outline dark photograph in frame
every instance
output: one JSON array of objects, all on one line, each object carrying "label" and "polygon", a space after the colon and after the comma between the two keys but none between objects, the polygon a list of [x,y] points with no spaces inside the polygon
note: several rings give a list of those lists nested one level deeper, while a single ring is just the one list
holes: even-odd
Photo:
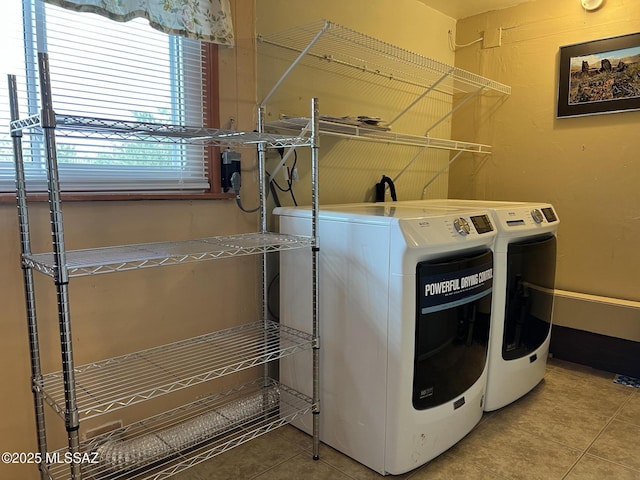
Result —
[{"label": "dark photograph in frame", "polygon": [[560,60],[558,92],[557,118],[617,112],[640,109],[640,33],[626,35],[581,43],[560,47]]}]

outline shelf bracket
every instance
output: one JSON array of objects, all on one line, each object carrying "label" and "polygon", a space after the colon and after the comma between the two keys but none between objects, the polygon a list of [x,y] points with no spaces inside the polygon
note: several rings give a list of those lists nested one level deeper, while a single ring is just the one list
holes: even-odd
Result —
[{"label": "shelf bracket", "polygon": [[411,165],[422,155],[427,151],[428,147],[423,147],[400,171],[396,176],[392,179],[394,183],[398,180]]},{"label": "shelf bracket", "polygon": [[[268,180],[275,179],[277,174],[292,154],[294,151],[293,147],[286,150],[286,151],[280,161],[277,165],[272,171]],[[303,137],[308,134],[311,130],[312,120],[310,120],[301,131],[298,135],[301,137]]]},{"label": "shelf bracket", "polygon": [[426,189],[443,173],[448,169],[451,165],[463,152],[464,151],[458,151],[453,157],[442,169],[437,172],[423,187],[420,198],[423,199]]},{"label": "shelf bracket", "polygon": [[387,126],[391,126],[407,112],[412,109],[415,105],[430,93],[435,90],[438,85],[444,80],[450,76],[453,71],[454,73],[455,67],[452,68],[431,85],[418,97],[409,105],[398,114],[391,121],[387,123]]},{"label": "shelf bracket", "polygon": [[453,115],[456,111],[469,101],[477,96],[486,87],[482,86],[461,101],[453,108],[449,111],[436,122],[429,127],[425,133],[426,136],[432,130],[446,119]]},{"label": "shelf bracket", "polygon": [[326,20],[323,28],[317,33],[307,46],[303,49],[295,60],[291,64],[272,88],[260,104],[261,107],[263,107],[278,89],[291,72],[300,62],[307,54],[310,50],[315,44],[330,27],[331,23]]}]

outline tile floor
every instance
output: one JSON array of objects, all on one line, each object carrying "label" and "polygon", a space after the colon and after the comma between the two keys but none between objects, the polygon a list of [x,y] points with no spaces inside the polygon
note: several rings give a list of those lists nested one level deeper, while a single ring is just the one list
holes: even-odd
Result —
[{"label": "tile floor", "polygon": [[383,477],[329,447],[322,445],[319,462],[311,459],[311,438],[291,426],[279,429],[178,475],[177,480],[225,480],[240,479],[273,480],[279,479],[318,480],[428,479],[503,480],[509,479],[574,480],[640,480],[640,389],[614,384],[612,374],[557,360],[550,360],[544,380],[526,396],[501,410],[485,414],[476,428],[454,447],[426,465],[400,476]]}]

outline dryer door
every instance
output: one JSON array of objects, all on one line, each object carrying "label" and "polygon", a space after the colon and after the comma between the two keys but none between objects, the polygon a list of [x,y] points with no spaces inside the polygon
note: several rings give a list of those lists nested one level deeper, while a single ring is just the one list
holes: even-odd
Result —
[{"label": "dryer door", "polygon": [[422,410],[440,405],[455,399],[465,392],[477,381],[484,371],[488,345],[493,271],[493,256],[491,250],[469,255],[421,262],[417,266],[416,319],[413,388],[412,402],[415,409]]},{"label": "dryer door", "polygon": [[512,360],[523,357],[533,352],[543,344],[550,332],[553,300],[553,291],[555,284],[556,236],[545,236],[541,238],[509,244],[507,255],[507,282],[502,355],[505,360]]}]

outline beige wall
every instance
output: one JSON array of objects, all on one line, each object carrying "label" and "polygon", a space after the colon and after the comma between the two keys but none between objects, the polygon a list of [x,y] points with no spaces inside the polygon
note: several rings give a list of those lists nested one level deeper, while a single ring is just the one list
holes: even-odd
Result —
[{"label": "beige wall", "polygon": [[[512,86],[512,95],[487,118],[486,110],[455,118],[454,133],[476,129],[479,140],[494,145],[494,154],[485,160],[472,163],[457,163],[450,173],[450,195],[454,197],[552,202],[557,209],[560,219],[557,285],[559,289],[617,299],[640,300],[638,285],[640,222],[640,190],[637,185],[640,174],[637,143],[640,121],[640,111],[576,118],[555,119],[559,46],[640,31],[640,2],[625,0],[608,0],[600,10],[590,13],[584,11],[578,1],[535,0],[515,7],[472,17],[458,22],[457,43],[462,44],[477,38],[482,32],[502,28],[502,46],[488,50],[476,45],[456,51],[456,64]],[[597,323],[600,329],[584,328],[607,334],[606,324],[617,322],[617,315],[586,319],[564,308],[554,322],[573,327]],[[626,338],[640,340],[640,312],[635,309],[636,326],[627,330]],[[582,312],[595,311],[586,307]]]},{"label": "beige wall", "polygon": [[[69,287],[75,359],[77,365],[197,335],[220,328],[258,320],[257,257],[242,258],[84,278],[72,279]],[[256,215],[248,215],[240,212],[233,201],[103,201],[99,202],[65,202],[63,209],[67,247],[71,249],[152,241],[177,240],[204,236],[254,231],[257,225]],[[2,310],[0,321],[0,451],[33,452],[37,450],[32,396],[30,389],[30,371],[22,276],[20,268],[17,215],[14,201],[10,199],[0,205],[0,303]],[[235,27],[238,45],[233,49],[221,49],[222,121],[234,117],[237,128],[252,130],[255,124],[255,80],[253,2],[237,2]],[[51,279],[36,273],[36,286],[43,366],[45,372],[61,370],[54,285]],[[47,204],[36,203],[31,207],[33,251],[50,251]],[[34,465],[0,465],[0,479],[21,480],[40,478]],[[66,444],[63,421],[46,406],[47,425],[50,429],[50,447],[59,448]],[[167,405],[147,403],[115,412],[111,418],[128,420],[143,418]],[[256,202],[248,174],[245,204],[249,208]],[[194,399],[202,390],[187,389],[180,397],[183,403]],[[252,170],[253,148],[243,152],[245,170]],[[82,424],[81,434],[88,426],[103,423],[105,417]],[[169,398],[168,405],[178,402],[177,398]]]},{"label": "beige wall", "polygon": [[[256,9],[258,33],[267,33],[325,17],[383,40],[448,63],[455,61],[447,41],[447,30],[458,30],[457,43],[467,43],[486,30],[503,27],[503,47],[483,50],[478,44],[455,53],[456,65],[513,86],[513,95],[503,104],[490,97],[456,117],[452,137],[493,144],[495,155],[485,158],[464,157],[455,164],[448,183],[446,175],[428,196],[550,201],[557,207],[561,219],[558,288],[638,301],[636,274],[640,262],[634,246],[639,236],[640,193],[632,182],[640,177],[632,143],[640,117],[640,112],[555,121],[554,117],[558,46],[639,30],[640,4],[630,0],[608,0],[602,10],[587,15],[575,1],[536,0],[525,5],[456,22],[413,0],[365,0],[306,2],[287,0],[259,0]],[[255,302],[246,301],[248,295],[255,297],[255,259],[246,258],[73,280],[70,288],[76,360],[81,363],[202,333],[227,325],[243,322],[255,314]],[[141,202],[78,202],[64,205],[68,247],[73,248],[192,237],[254,230],[256,217],[239,213],[232,201],[145,201]],[[0,383],[0,451],[36,451],[23,294],[15,207],[11,202],[0,204],[0,304],[0,359],[4,366]],[[383,172],[391,176],[410,152],[345,145],[323,139],[321,145],[321,202],[363,201]],[[232,117],[239,129],[255,128],[256,84],[259,99],[271,85],[268,78],[255,79],[253,1],[234,0],[237,47],[221,51],[221,72],[223,84],[221,122],[226,127]],[[43,355],[46,370],[58,369],[57,324],[50,280],[37,275]],[[403,199],[417,198],[430,170],[443,162],[440,157],[416,169],[398,185]],[[34,205],[34,251],[49,250],[46,205]],[[282,98],[267,107],[272,117],[282,113],[307,115],[309,95],[302,95],[291,104]],[[0,465],[0,479],[37,479],[35,468]],[[244,153],[246,206],[253,206],[251,152]],[[48,414],[47,423],[56,430],[58,443],[63,437],[60,419]],[[145,406],[132,409],[137,415]],[[332,102],[321,98],[321,106]]]}]

